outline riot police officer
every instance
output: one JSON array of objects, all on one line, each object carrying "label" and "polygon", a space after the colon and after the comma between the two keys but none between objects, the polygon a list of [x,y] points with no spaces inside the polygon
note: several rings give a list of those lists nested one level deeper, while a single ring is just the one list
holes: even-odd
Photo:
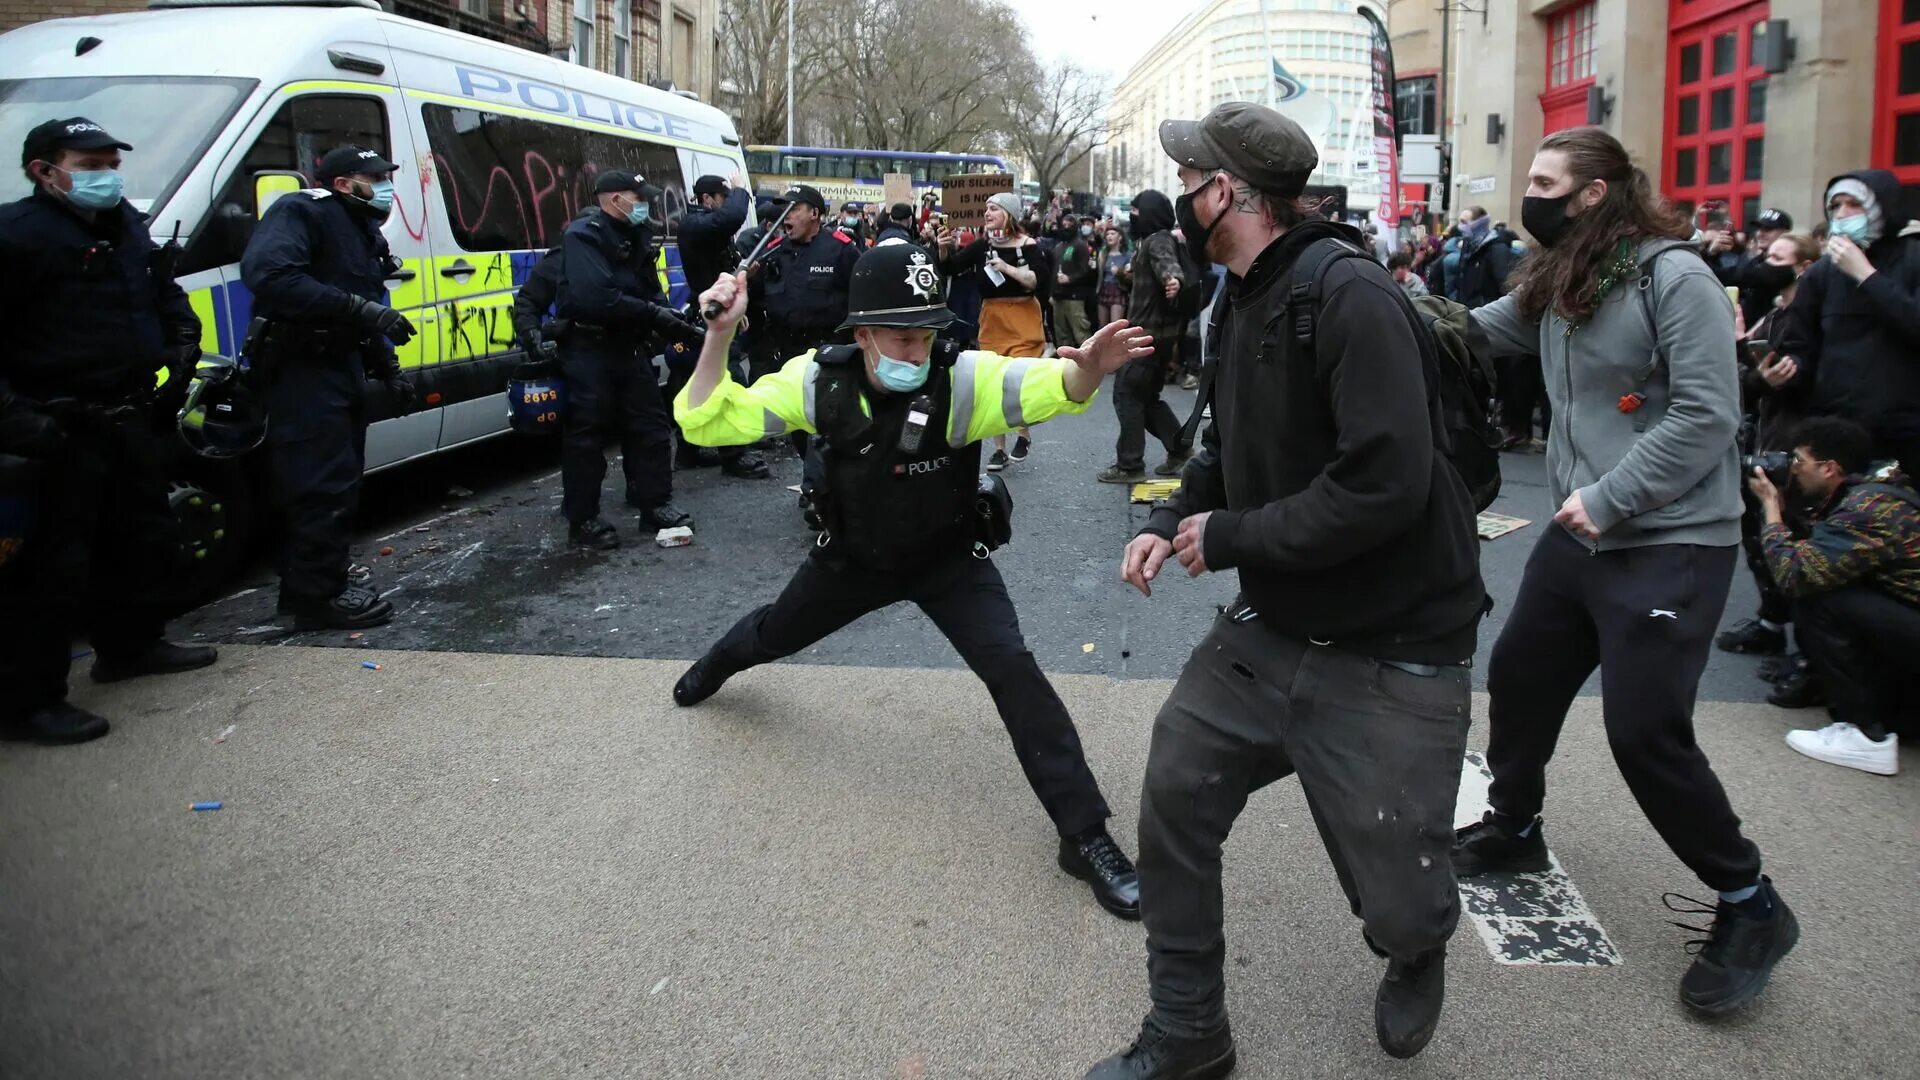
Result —
[{"label": "riot police officer", "polygon": [[[171,272],[171,250],[155,247],[142,214],[124,199],[120,152],[133,149],[82,116],[39,124],[26,134],[21,167],[34,184],[32,194],[0,208],[0,307],[8,331],[0,340],[0,461],[28,485],[14,509],[32,521],[17,548],[0,552],[0,727],[6,735],[52,743],[85,741],[108,733],[109,721],[67,702],[71,642],[79,632],[89,636],[97,657],[91,673],[96,682],[187,670],[213,664],[216,650],[163,642],[166,590],[177,567],[178,543],[154,434],[156,411],[176,409],[199,353],[200,325]],[[154,383],[163,368],[167,374],[157,402]]]},{"label": "riot police officer", "polygon": [[563,280],[556,311],[572,324],[560,352],[568,396],[562,439],[563,511],[569,524],[569,543],[603,550],[619,546],[618,530],[600,516],[600,490],[606,469],[604,445],[609,433],[620,436],[629,501],[639,507],[644,531],[691,525],[693,518],[672,505],[671,423],[651,360],[654,335],[697,345],[705,334],[669,309],[657,274],[649,224],[659,188],[628,172],[600,172],[593,189],[599,210],[572,221],[563,236]]},{"label": "riot police officer", "polygon": [[[724,369],[727,343],[747,304],[744,276],[722,277],[705,297],[721,304],[690,384],[674,404],[688,437],[707,444],[739,444],[791,430],[818,432],[825,479],[818,503],[826,530],[778,599],[743,618],[678,680],[673,696],[682,707],[701,703],[737,672],[792,654],[867,613],[910,599],[926,612],[989,689],[1031,786],[1060,833],[1059,866],[1089,883],[1099,904],[1120,918],[1138,919],[1138,888],[1132,865],[1104,829],[1109,810],[1089,769],[1068,712],[1026,647],[1004,581],[987,554],[1004,537],[1011,505],[997,476],[982,486],[980,440],[1063,413],[1083,412],[1105,374],[1152,349],[1144,332],[1117,321],[1060,358],[1009,358],[935,341],[935,330],[953,320],[940,297],[937,269],[924,248],[899,243],[874,249],[859,258],[843,328],[853,328],[857,345],[834,346],[791,360],[779,371],[743,388]],[[982,495],[1002,507],[983,522],[975,506]]]},{"label": "riot police officer", "polygon": [[293,616],[295,629],[358,629],[385,624],[394,609],[368,582],[350,580],[349,529],[363,478],[371,380],[383,385],[376,407],[387,416],[413,412],[417,393],[400,369],[393,347],[411,341],[416,329],[403,314],[386,305],[386,279],[401,268],[380,229],[391,209],[393,164],[375,150],[344,144],[324,154],[314,172],[318,186],[282,197],[269,208],[252,235],[241,262],[242,278],[255,296],[255,322],[246,348],[267,379],[268,443],[275,490],[285,517],[285,534],[278,562],[281,583],[279,611]]},{"label": "riot police officer", "polygon": [[840,339],[837,331],[846,314],[854,266],[861,253],[846,233],[822,225],[827,205],[821,193],[809,185],[796,185],[785,192],[781,200],[795,203],[784,224],[784,236],[776,237],[762,258],[761,272],[752,276],[753,303],[765,311],[779,364],[823,344]]},{"label": "riot police officer", "polygon": [[[720,274],[731,271],[741,258],[734,246],[734,239],[746,220],[750,207],[744,176],[736,173],[730,181],[713,174],[699,177],[692,186],[693,201],[679,221],[678,244],[689,292],[696,297],[710,288]],[[683,435],[676,450],[676,461],[696,465],[718,464],[725,475],[760,480],[770,476],[770,470],[758,455],[738,447],[722,448],[719,452],[687,443]],[[670,364],[665,392],[669,403],[691,375],[692,364]],[[745,382],[745,353],[740,343],[735,343],[728,362],[736,377]]]}]

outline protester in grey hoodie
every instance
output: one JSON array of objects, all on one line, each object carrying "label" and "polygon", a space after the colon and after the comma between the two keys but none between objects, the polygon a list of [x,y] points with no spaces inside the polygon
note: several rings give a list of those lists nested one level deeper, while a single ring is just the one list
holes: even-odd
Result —
[{"label": "protester in grey hoodie", "polygon": [[1643,812],[1677,856],[1719,896],[1710,938],[1681,981],[1682,1001],[1703,1014],[1726,1013],[1759,995],[1775,963],[1797,942],[1797,922],[1772,886],[1691,729],[1693,704],[1735,566],[1741,508],[1735,438],[1740,412],[1732,309],[1712,272],[1686,242],[1692,233],[1683,216],[1662,201],[1616,139],[1597,128],[1576,128],[1547,137],[1532,163],[1522,222],[1541,246],[1524,263],[1513,294],[1471,313],[1474,341],[1493,352],[1535,354],[1542,360],[1554,417],[1547,453],[1555,524],[1542,530],[1491,660],[1488,764],[1494,775],[1484,821],[1459,831],[1453,853],[1456,874],[1544,870],[1549,860],[1539,815],[1545,796],[1545,770],[1572,701],[1595,668],[1601,667],[1604,721],[1612,753]]}]

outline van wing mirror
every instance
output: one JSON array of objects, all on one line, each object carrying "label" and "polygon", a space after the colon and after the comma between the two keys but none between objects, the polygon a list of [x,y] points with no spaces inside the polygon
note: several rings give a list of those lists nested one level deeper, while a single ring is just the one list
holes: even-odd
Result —
[{"label": "van wing mirror", "polygon": [[297,172],[285,171],[262,171],[254,175],[254,186],[256,206],[256,217],[263,217],[274,201],[284,196],[301,190],[305,185],[305,178]]}]

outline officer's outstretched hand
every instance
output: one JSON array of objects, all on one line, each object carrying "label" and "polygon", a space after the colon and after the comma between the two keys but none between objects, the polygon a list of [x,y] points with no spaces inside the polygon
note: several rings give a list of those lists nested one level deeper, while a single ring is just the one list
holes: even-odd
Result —
[{"label": "officer's outstretched hand", "polygon": [[706,315],[712,332],[727,333],[733,330],[745,315],[748,305],[748,286],[745,272],[718,276],[713,286],[701,294],[700,301],[702,312]]},{"label": "officer's outstretched hand", "polygon": [[1134,326],[1125,320],[1117,320],[1102,327],[1080,346],[1062,346],[1056,350],[1058,355],[1072,361],[1084,369],[1096,370],[1102,374],[1113,373],[1131,359],[1147,357],[1153,354],[1153,337],[1143,328]]}]

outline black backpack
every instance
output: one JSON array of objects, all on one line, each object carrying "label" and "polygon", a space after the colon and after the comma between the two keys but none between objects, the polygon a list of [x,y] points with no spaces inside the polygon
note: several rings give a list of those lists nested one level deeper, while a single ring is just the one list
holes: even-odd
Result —
[{"label": "black backpack", "polygon": [[[1396,285],[1393,290],[1406,307],[1426,364],[1430,366],[1429,393],[1438,392],[1444,430],[1436,433],[1436,446],[1448,458],[1467,487],[1476,512],[1487,510],[1501,488],[1499,449],[1501,435],[1492,404],[1496,382],[1492,363],[1467,347],[1468,308],[1438,295],[1409,299]],[[1300,255],[1290,274],[1288,305],[1296,341],[1311,354],[1315,340],[1315,318],[1321,302],[1325,272],[1336,260],[1355,257],[1378,264],[1369,253],[1342,239],[1330,237],[1315,241]]]}]

